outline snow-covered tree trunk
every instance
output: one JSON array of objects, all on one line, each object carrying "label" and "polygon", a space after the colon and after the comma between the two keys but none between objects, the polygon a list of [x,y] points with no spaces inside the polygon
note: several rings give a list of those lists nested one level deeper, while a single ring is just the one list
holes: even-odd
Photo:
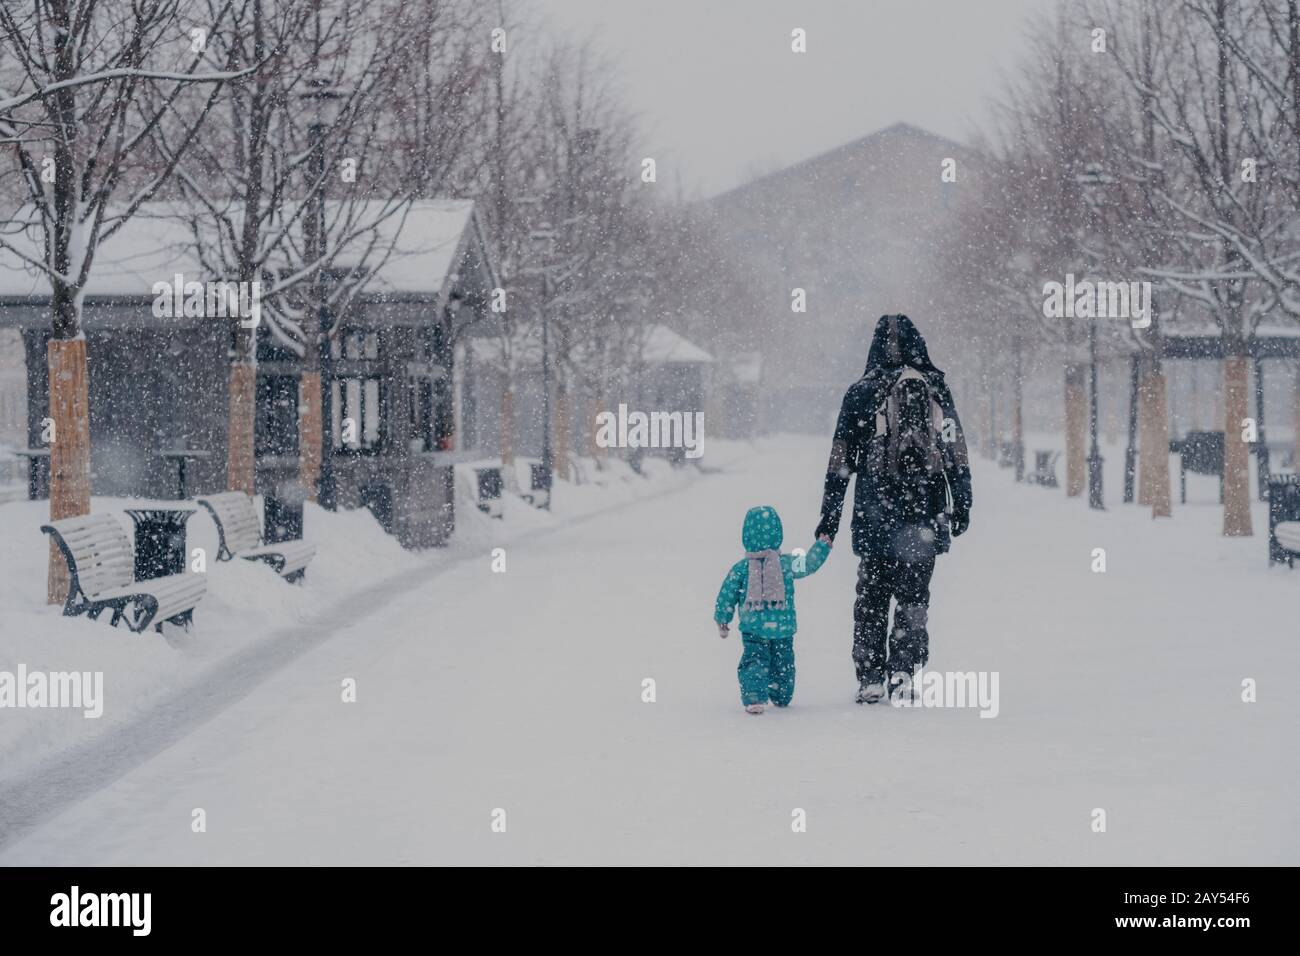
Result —
[{"label": "snow-covered tree trunk", "polygon": [[251,495],[255,494],[255,435],[256,363],[235,357],[230,364],[228,380],[229,396],[227,450],[227,490],[238,491]]},{"label": "snow-covered tree trunk", "polygon": [[500,399],[500,437],[499,441],[501,462],[508,474],[513,475],[515,460],[513,437],[514,429],[514,389],[510,378],[506,377],[503,382]]},{"label": "snow-covered tree trunk", "polygon": [[1086,480],[1086,444],[1088,417],[1087,396],[1087,367],[1081,362],[1068,362],[1065,367],[1064,396],[1065,405],[1066,481],[1066,494],[1072,497],[1082,495]]},{"label": "snow-covered tree trunk", "polygon": [[1153,517],[1169,517],[1172,513],[1169,462],[1169,441],[1167,383],[1162,364],[1155,359],[1143,385],[1145,396],[1144,401],[1149,407],[1147,428],[1150,459],[1146,466],[1148,489],[1148,503],[1151,507]]},{"label": "snow-covered tree trunk", "polygon": [[1152,372],[1152,358],[1144,354],[1139,361],[1139,378],[1137,415],[1138,437],[1138,476],[1137,505],[1142,506],[1152,506],[1154,482],[1153,465],[1155,458],[1152,442],[1152,437],[1155,432],[1153,427]]},{"label": "snow-covered tree trunk", "polygon": [[595,417],[598,413],[598,403],[595,391],[589,388],[585,392],[580,400],[581,413],[579,420],[578,433],[581,441],[580,454],[585,457],[592,458],[597,456]]},{"label": "snow-covered tree trunk", "polygon": [[[83,335],[72,338],[52,337],[47,345],[49,393],[49,416],[53,425],[53,440],[50,446],[50,519],[56,520],[90,513],[91,481],[87,344]],[[67,597],[70,581],[66,563],[51,539],[48,575],[48,601],[52,604],[62,603]],[[75,309],[75,304],[64,301],[60,306]]]},{"label": "snow-covered tree trunk", "polygon": [[314,343],[309,341],[299,380],[299,482],[309,501],[317,502],[319,494],[319,482],[325,434],[321,402],[321,376],[318,351]]},{"label": "snow-covered tree trunk", "polygon": [[[178,153],[186,148],[205,119],[216,90],[236,73],[199,73],[203,52],[175,42],[179,9],[174,2],[109,6],[93,0],[38,0],[30,5],[0,5],[0,37],[12,51],[23,69],[0,74],[0,134],[15,151],[24,206],[16,215],[41,237],[39,257],[0,236],[0,247],[43,273],[50,284],[49,413],[53,428],[50,452],[50,520],[90,513],[91,463],[88,354],[81,319],[81,305],[99,244],[108,240],[169,177],[173,166],[165,161],[152,165],[136,162],[148,131],[174,112],[185,117],[174,129]],[[46,595],[53,604],[66,598],[70,580],[62,555],[51,548]],[[213,7],[207,36],[218,33],[228,7]],[[183,94],[189,87],[207,84],[207,93],[192,104]],[[118,191],[128,194],[121,207],[109,207]],[[48,181],[42,175],[49,164],[54,172]]]},{"label": "snow-covered tree trunk", "polygon": [[1249,448],[1242,435],[1243,422],[1248,416],[1248,375],[1249,361],[1245,355],[1233,354],[1225,357],[1223,369],[1224,401],[1224,474],[1223,478],[1224,500],[1223,534],[1227,536],[1249,536],[1253,533],[1250,509],[1251,497],[1249,477]]},{"label": "snow-covered tree trunk", "polygon": [[[76,92],[64,87],[50,97],[52,113],[57,117],[65,137],[54,144],[53,223],[47,233],[47,247],[54,276],[51,280],[51,337],[47,346],[49,414],[53,427],[50,449],[50,519],[56,520],[90,513],[91,455],[89,416],[89,379],[87,345],[82,329],[80,291],[67,281],[82,265],[73,258],[82,251],[73,249],[77,210],[76,152],[77,148]],[[68,595],[70,576],[65,560],[51,542],[47,597],[50,604],[62,603]],[[57,23],[55,71],[64,78],[74,76],[73,50],[63,29],[69,24]]]},{"label": "snow-covered tree trunk", "polygon": [[[243,193],[241,197],[244,216],[239,226],[240,242],[235,253],[237,278],[242,283],[252,283],[261,279],[261,265],[253,251],[257,247],[261,232],[262,199],[265,186],[263,171],[266,160],[268,131],[272,118],[271,71],[284,67],[282,60],[267,61],[266,29],[262,0],[256,0],[247,12],[251,17],[251,61],[259,66],[258,73],[248,81],[235,84],[230,91],[231,113],[240,113],[239,105],[247,105],[247,139],[242,156]],[[254,495],[256,486],[256,331],[236,317],[232,321],[232,343],[228,381],[227,490]],[[246,89],[249,95],[247,104],[236,104]]]},{"label": "snow-covered tree trunk", "polygon": [[1292,398],[1293,440],[1293,467],[1300,472],[1300,362],[1297,362],[1293,381]]},{"label": "snow-covered tree trunk", "polygon": [[556,388],[552,412],[553,455],[555,472],[562,480],[569,480],[571,476],[570,447],[572,413],[569,388],[562,373],[557,376]]}]

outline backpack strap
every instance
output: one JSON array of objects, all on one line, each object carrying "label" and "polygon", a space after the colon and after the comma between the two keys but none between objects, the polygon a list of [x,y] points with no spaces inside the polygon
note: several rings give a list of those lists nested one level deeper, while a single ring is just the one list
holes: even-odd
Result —
[{"label": "backpack strap", "polygon": [[[892,436],[894,440],[885,441],[886,463],[891,473],[896,472],[898,452],[901,444],[897,434],[899,411],[897,389],[903,381],[918,380],[923,383],[930,401],[932,436],[941,435],[944,416],[943,410],[927,377],[912,366],[905,366],[886,390],[875,414],[875,437]],[[931,475],[943,472],[943,452],[940,441],[931,440],[928,444],[927,468]]]}]

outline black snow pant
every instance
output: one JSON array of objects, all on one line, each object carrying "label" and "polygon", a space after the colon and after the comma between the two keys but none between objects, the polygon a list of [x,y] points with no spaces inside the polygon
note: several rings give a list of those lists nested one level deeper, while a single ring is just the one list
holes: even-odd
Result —
[{"label": "black snow pant", "polygon": [[[934,557],[912,562],[868,555],[861,558],[854,610],[854,632],[853,655],[859,682],[885,682],[887,676],[903,672],[911,674],[928,661],[929,642],[927,628],[929,588],[935,562]],[[896,601],[893,634],[889,633],[891,597]]]}]

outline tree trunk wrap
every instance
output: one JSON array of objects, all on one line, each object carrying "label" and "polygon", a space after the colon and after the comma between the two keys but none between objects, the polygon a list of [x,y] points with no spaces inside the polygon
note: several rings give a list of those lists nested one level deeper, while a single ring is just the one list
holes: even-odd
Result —
[{"label": "tree trunk wrap", "polygon": [[597,403],[595,397],[588,392],[579,400],[582,411],[579,421],[578,434],[581,440],[580,455],[586,458],[595,458],[597,446],[595,441],[597,429],[595,419],[597,412]]},{"label": "tree trunk wrap", "polygon": [[241,361],[230,365],[229,384],[229,423],[227,473],[227,491],[239,491],[253,496],[255,490],[255,417],[256,395],[256,365]]},{"label": "tree trunk wrap", "polygon": [[1153,517],[1170,517],[1172,512],[1169,459],[1167,380],[1162,371],[1153,371],[1149,376],[1147,385],[1150,395],[1150,408],[1147,432],[1151,458],[1148,469],[1150,500]]},{"label": "tree trunk wrap", "polygon": [[1251,498],[1249,477],[1248,446],[1242,439],[1242,422],[1248,415],[1248,358],[1238,355],[1224,358],[1224,511],[1223,532],[1224,536],[1249,536],[1253,534],[1250,508]]},{"label": "tree trunk wrap", "polygon": [[1065,370],[1065,411],[1067,476],[1066,489],[1068,496],[1080,496],[1085,489],[1086,475],[1086,449],[1088,414],[1086,395],[1086,366],[1081,363],[1068,363]]},{"label": "tree trunk wrap", "polygon": [[1300,361],[1297,361],[1292,395],[1293,431],[1293,467],[1300,472]]},{"label": "tree trunk wrap", "polygon": [[1154,476],[1152,470],[1157,455],[1152,438],[1155,433],[1153,412],[1154,390],[1152,365],[1150,359],[1144,357],[1140,362],[1139,385],[1138,395],[1139,399],[1137,420],[1138,428],[1138,484],[1137,503],[1141,506],[1151,506],[1153,501]]},{"label": "tree trunk wrap", "polygon": [[554,442],[554,466],[556,475],[566,481],[570,479],[570,433],[571,413],[570,396],[567,388],[561,386],[557,391],[553,410],[552,431]]},{"label": "tree trunk wrap", "polygon": [[[49,393],[49,415],[53,425],[53,440],[50,447],[50,517],[52,521],[90,513],[91,481],[91,458],[89,412],[87,347],[84,338],[65,339],[51,338],[47,346]],[[70,576],[64,559],[51,537],[47,595],[49,604],[62,603],[68,596]]]},{"label": "tree trunk wrap", "polygon": [[319,371],[303,371],[300,376],[299,409],[299,479],[310,501],[318,501],[318,488],[323,450],[324,424],[322,420],[321,395],[321,376]]},{"label": "tree trunk wrap", "polygon": [[513,444],[514,396],[513,389],[507,385],[501,392],[500,449],[501,462],[510,474],[515,460]]}]

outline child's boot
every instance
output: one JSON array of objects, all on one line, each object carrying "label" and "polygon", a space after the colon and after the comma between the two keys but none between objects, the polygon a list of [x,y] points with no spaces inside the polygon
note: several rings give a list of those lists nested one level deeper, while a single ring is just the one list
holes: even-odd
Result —
[{"label": "child's boot", "polygon": [[759,715],[763,714],[765,709],[763,704],[759,703],[753,703],[755,704],[750,704],[745,707],[745,711],[749,714],[754,715]]}]

